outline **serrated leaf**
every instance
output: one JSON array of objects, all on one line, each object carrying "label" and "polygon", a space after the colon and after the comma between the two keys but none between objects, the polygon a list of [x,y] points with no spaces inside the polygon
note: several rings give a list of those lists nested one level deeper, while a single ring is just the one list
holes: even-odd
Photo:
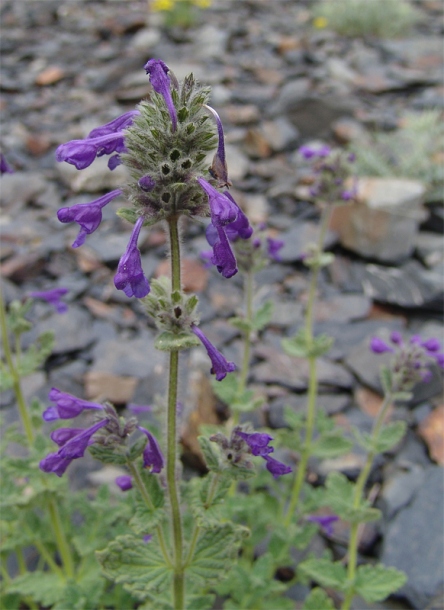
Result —
[{"label": "serrated leaf", "polygon": [[198,441],[202,452],[208,469],[215,472],[220,472],[221,469],[219,455],[214,443],[207,438],[203,436],[199,436]]},{"label": "serrated leaf", "polygon": [[128,452],[128,460],[133,463],[143,452],[146,446],[148,440],[145,435],[138,439],[130,448]]},{"label": "serrated leaf", "polygon": [[305,600],[301,610],[335,610],[335,607],[330,597],[320,588],[316,587],[310,593]]},{"label": "serrated leaf", "polygon": [[232,317],[227,321],[234,327],[240,330],[245,333],[251,331],[253,328],[252,322],[244,318],[238,317]]},{"label": "serrated leaf", "polygon": [[51,330],[41,334],[37,339],[35,344],[30,346],[28,350],[24,353],[22,355],[17,365],[17,372],[20,378],[26,376],[34,372],[47,358],[51,354],[54,344],[54,334]]},{"label": "serrated leaf", "polygon": [[386,567],[380,564],[374,566],[368,565],[358,566],[355,584],[355,589],[356,593],[369,603],[381,601],[385,599],[404,585],[407,581],[407,577],[403,572],[391,567]]},{"label": "serrated leaf", "polygon": [[122,208],[124,207],[120,208],[116,211],[117,216],[118,216],[123,219],[126,220],[132,224],[135,224],[138,218],[138,214],[133,210],[128,208]]},{"label": "serrated leaf", "polygon": [[264,327],[268,325],[271,320],[273,312],[273,301],[267,301],[259,308],[255,311],[252,322],[252,328],[258,331],[262,330]]},{"label": "serrated leaf", "polygon": [[58,600],[62,599],[64,595],[65,583],[58,575],[38,570],[38,571],[28,573],[18,576],[11,582],[8,588],[8,592],[13,593],[18,593],[24,597],[29,597],[45,606],[53,606]]},{"label": "serrated leaf", "polygon": [[293,408],[288,405],[284,405],[284,420],[288,427],[295,431],[302,429],[304,426],[304,414],[295,412]]},{"label": "serrated leaf", "polygon": [[404,435],[407,427],[405,422],[401,421],[397,421],[386,425],[380,430],[378,437],[373,443],[374,449],[376,453],[383,453],[397,445]]},{"label": "serrated leaf", "polygon": [[216,528],[204,532],[199,538],[196,547],[194,555],[187,571],[189,578],[194,582],[195,586],[206,587],[223,579],[226,574],[231,568],[233,563],[237,557],[238,549],[243,538],[249,534],[247,529],[230,523],[226,523]]},{"label": "serrated leaf", "polygon": [[155,595],[164,590],[171,590],[174,569],[165,562],[155,537],[147,544],[141,539],[131,535],[119,536],[102,551],[97,552],[96,555],[106,576],[117,583],[122,583],[128,591],[140,600],[144,600],[151,594]]},{"label": "serrated leaf", "polygon": [[120,465],[124,465],[127,463],[127,459],[124,455],[116,453],[115,448],[107,447],[95,444],[89,447],[88,449],[91,455],[96,459],[104,463]]},{"label": "serrated leaf", "polygon": [[238,389],[238,380],[235,375],[227,375],[222,381],[213,383],[213,389],[217,397],[227,405],[231,405],[235,401]]},{"label": "serrated leaf", "polygon": [[299,572],[315,581],[324,587],[329,588],[333,588],[341,591],[345,590],[347,578],[347,573],[345,568],[341,562],[333,562],[325,558],[311,558],[299,564],[298,571]]},{"label": "serrated leaf", "polygon": [[138,491],[135,503],[134,514],[130,521],[130,525],[136,534],[147,534],[152,532],[156,526],[160,523],[164,516],[164,492],[160,485],[156,475],[144,472],[142,475],[147,493],[153,505],[154,511],[147,506]]},{"label": "serrated leaf", "polygon": [[332,431],[321,435],[313,444],[311,450],[311,454],[322,459],[337,457],[349,452],[353,446],[353,442],[348,439],[344,438],[343,434],[339,431]]},{"label": "serrated leaf", "polygon": [[297,357],[306,358],[309,356],[309,347],[307,343],[305,331],[301,330],[294,336],[290,338],[286,338],[282,340],[282,346],[284,350],[288,355]]},{"label": "serrated leaf", "polygon": [[185,311],[189,316],[194,311],[197,306],[199,301],[197,296],[195,295],[191,295],[185,302]]},{"label": "serrated leaf", "polygon": [[349,481],[342,473],[334,472],[328,475],[326,483],[326,501],[332,511],[346,521],[353,523],[357,523],[378,520],[382,513],[377,509],[371,508],[365,500],[361,500],[359,507],[354,507],[354,501],[355,485]]},{"label": "serrated leaf", "polygon": [[162,351],[177,351],[199,346],[200,343],[197,337],[191,333],[183,332],[176,334],[169,331],[164,331],[159,334],[155,341],[155,348]]}]

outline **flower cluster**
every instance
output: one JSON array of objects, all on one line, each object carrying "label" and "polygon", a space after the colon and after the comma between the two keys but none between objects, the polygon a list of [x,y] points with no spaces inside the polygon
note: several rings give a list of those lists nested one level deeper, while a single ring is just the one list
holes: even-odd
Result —
[{"label": "flower cluster", "polygon": [[444,354],[441,350],[440,342],[435,338],[423,340],[417,335],[412,336],[408,342],[404,341],[400,333],[395,331],[391,334],[389,343],[378,337],[371,338],[370,347],[375,354],[390,353],[394,355],[390,364],[390,369],[392,377],[392,391],[408,391],[412,389],[415,384],[422,381],[426,382],[430,380],[432,376],[430,368],[435,362],[439,367],[444,368]]},{"label": "flower cluster", "polygon": [[310,190],[310,194],[323,202],[334,203],[342,203],[354,200],[357,194],[356,185],[356,181],[352,186],[350,185],[351,165],[355,160],[355,156],[352,154],[345,155],[341,152],[335,152],[328,145],[316,146],[304,145],[298,150],[303,158],[313,163],[314,179],[314,183]]},{"label": "flower cluster", "polygon": [[[49,398],[55,405],[48,407],[43,414],[43,420],[48,421],[71,419],[76,417],[87,410],[99,412],[102,418],[86,429],[75,427],[65,427],[56,429],[51,433],[50,437],[59,447],[58,451],[48,454],[40,463],[40,470],[62,476],[73,460],[83,457],[86,449],[93,444],[108,445],[122,445],[130,434],[137,428],[148,438],[142,454],[143,466],[150,469],[154,473],[159,473],[164,465],[164,459],[156,439],[150,432],[141,426],[137,426],[133,418],[123,423],[112,406],[107,404],[103,405],[78,398],[53,387],[49,394]],[[123,489],[132,487],[131,478],[125,475],[115,482]]]},{"label": "flower cluster", "polygon": [[222,450],[227,461],[235,466],[240,467],[252,468],[252,464],[248,461],[247,456],[252,455],[261,457],[265,460],[267,470],[276,478],[282,475],[291,473],[293,469],[269,455],[274,452],[274,448],[268,445],[274,438],[268,434],[255,432],[253,433],[245,432],[241,427],[237,426],[233,429],[229,439],[225,437],[222,433],[217,433],[210,437],[210,440],[218,444]]},{"label": "flower cluster", "polygon": [[[236,261],[227,236],[248,239],[253,232],[245,215],[227,191],[221,193],[217,188],[229,186],[222,124],[216,111],[206,104],[210,90],[198,86],[191,75],[180,84],[164,62],[158,59],[151,59],[144,65],[153,90],[150,101],[144,101],[138,107],[91,131],[85,139],[71,141],[59,146],[56,152],[56,161],[65,161],[80,170],[90,166],[97,156],[110,155],[108,165],[111,170],[122,163],[129,168],[131,178],[127,186],[110,192],[91,202],[62,208],[58,212],[58,218],[62,223],[76,222],[81,229],[72,246],[76,248],[84,244],[86,237],[95,231],[101,223],[103,208],[116,198],[124,194],[133,208],[123,208],[117,213],[135,224],[127,249],[120,260],[114,282],[116,287],[130,297],[143,298],[150,292],[150,285],[142,270],[140,254],[137,244],[141,229],[144,225],[182,215],[211,217],[213,255],[211,261],[225,278],[229,278],[237,272]],[[204,178],[206,171],[203,164],[206,154],[214,145],[214,128],[208,123],[209,111],[217,123],[218,145],[208,177],[216,183],[216,187]]]}]

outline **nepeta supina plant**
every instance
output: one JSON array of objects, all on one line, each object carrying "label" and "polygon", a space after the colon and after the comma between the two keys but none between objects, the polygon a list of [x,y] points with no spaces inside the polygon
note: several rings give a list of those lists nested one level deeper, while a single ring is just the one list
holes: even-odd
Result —
[{"label": "nepeta supina plant", "polygon": [[[241,241],[249,242],[253,231],[246,216],[226,189],[230,186],[225,155],[223,128],[218,113],[207,105],[210,89],[199,86],[191,74],[180,84],[166,64],[159,59],[152,59],[145,65],[153,90],[149,101],[142,101],[137,108],[90,132],[86,138],[65,143],[57,148],[56,159],[73,164],[79,171],[91,165],[96,157],[110,155],[108,165],[111,171],[121,163],[127,167],[129,175],[127,184],[91,202],[63,208],[57,214],[61,222],[75,222],[81,227],[73,247],[79,247],[100,225],[103,208],[115,198],[123,196],[128,205],[119,209],[117,214],[134,225],[128,245],[118,265],[113,284],[128,296],[141,299],[159,331],[154,347],[169,353],[168,395],[166,413],[165,458],[156,438],[133,418],[121,420],[111,405],[99,405],[80,400],[53,388],[50,398],[57,404],[45,411],[45,419],[74,417],[85,410],[100,418],[86,428],[61,428],[51,435],[60,448],[41,461],[41,469],[62,476],[72,460],[81,458],[87,448],[97,459],[125,465],[130,473],[119,478],[117,484],[126,491],[136,487],[144,519],[134,517],[131,522],[134,534],[118,538],[98,555],[105,574],[125,586],[140,599],[161,600],[178,610],[198,604],[211,605],[209,595],[201,597],[201,591],[222,577],[234,558],[240,541],[245,534],[244,528],[228,523],[218,523],[204,515],[213,504],[222,501],[218,489],[253,474],[252,465],[245,457],[249,454],[263,457],[268,470],[276,477],[289,472],[290,468],[269,455],[273,450],[266,442],[258,454],[257,448],[266,435],[235,428],[238,460],[231,460],[204,437],[199,440],[210,471],[210,483],[203,482],[201,493],[190,504],[193,526],[189,531],[190,515],[184,520],[185,508],[180,496],[177,457],[177,416],[179,351],[202,344],[207,351],[216,380],[221,381],[236,368],[234,362],[228,362],[199,328],[198,299],[182,291],[179,235],[181,218],[210,217],[211,247],[210,261],[225,279],[238,273],[238,262],[232,246],[233,234]],[[158,222],[163,223],[169,237],[171,277],[149,281],[142,268],[138,241],[141,230]],[[135,577],[134,552],[146,568],[142,580]],[[205,158],[217,146],[210,171],[206,167]],[[280,245],[269,241],[270,254],[275,257]],[[133,443],[127,440],[136,429],[143,434]],[[164,512],[164,484],[167,492],[169,519]],[[205,557],[213,561],[214,569],[204,570]],[[158,577],[150,577],[155,565]]]}]

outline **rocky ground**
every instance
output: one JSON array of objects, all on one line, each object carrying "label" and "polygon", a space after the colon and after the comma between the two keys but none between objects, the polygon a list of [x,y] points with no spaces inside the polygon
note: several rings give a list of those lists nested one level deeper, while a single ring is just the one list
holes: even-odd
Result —
[{"label": "rocky ground", "polygon": [[[307,380],[303,363],[282,353],[280,338],[293,334],[301,326],[308,283],[300,255],[317,230],[317,214],[309,200],[304,180],[307,170],[296,151],[300,144],[315,140],[343,146],[365,142],[369,129],[396,130],[406,110],[423,111],[443,107],[442,58],[442,3],[434,0],[419,2],[422,18],[408,38],[393,40],[346,38],[311,27],[313,3],[307,0],[216,0],[191,30],[164,29],[158,15],[150,14],[144,1],[6,0],[2,4],[1,71],[2,148],[17,173],[2,176],[1,267],[6,298],[20,298],[29,291],[62,286],[69,289],[69,314],[56,315],[47,304],[37,303],[32,313],[36,326],[34,335],[50,328],[56,332],[56,347],[44,371],[24,380],[26,395],[45,399],[52,385],[79,396],[107,398],[123,407],[129,402],[148,404],[164,391],[165,362],[162,354],[150,350],[155,332],[136,303],[114,289],[113,274],[128,241],[130,226],[113,215],[120,203],[107,205],[101,227],[79,251],[69,248],[77,229],[57,222],[56,212],[61,206],[88,201],[124,182],[124,167],[110,173],[103,158],[84,171],[54,161],[54,150],[61,142],[85,136],[91,129],[130,109],[151,91],[143,66],[150,57],[161,57],[180,79],[191,71],[203,82],[213,86],[212,101],[224,120],[232,193],[254,221],[266,221],[273,235],[285,240],[281,264],[272,264],[258,276],[258,300],[272,299],[275,305],[272,323],[254,349],[250,383],[267,398],[267,408],[254,415],[254,423],[280,427],[284,403],[303,410]],[[368,339],[382,328],[443,338],[442,313],[444,255],[440,239],[444,218],[440,197],[426,195],[423,183],[403,177],[380,184],[372,177],[362,186],[362,206],[333,219],[328,241],[337,258],[321,278],[315,330],[335,336],[335,347],[320,363],[321,404],[345,427],[352,423],[367,430],[381,401],[377,370],[381,361],[368,351]],[[391,417],[408,421],[410,432],[395,451],[378,459],[372,477],[377,502],[384,510],[384,522],[367,526],[360,551],[406,571],[410,579],[398,601],[373,608],[442,608],[443,564],[442,542],[443,446],[444,406],[440,400],[442,379],[436,370],[432,382],[417,389],[411,403],[394,407]],[[185,284],[200,295],[203,327],[231,361],[239,357],[239,338],[225,320],[242,306],[241,282],[236,277],[228,281],[202,266],[198,253],[205,248],[204,226],[189,224],[185,241]],[[165,238],[156,227],[147,234],[141,247],[144,270],[149,278],[165,270]],[[192,390],[188,390],[187,409],[191,409],[208,373],[206,357],[195,350],[190,357]],[[358,449],[340,461],[312,463],[313,476],[322,477],[333,468],[354,475],[363,461]],[[355,216],[384,230],[369,237],[352,231]],[[12,395],[6,393],[2,403],[7,422],[15,420]],[[328,543],[336,549],[344,544],[346,533],[338,530]],[[186,446],[192,447],[192,430],[184,430]],[[202,404],[202,421],[212,405]],[[375,220],[371,210],[382,206]]]}]

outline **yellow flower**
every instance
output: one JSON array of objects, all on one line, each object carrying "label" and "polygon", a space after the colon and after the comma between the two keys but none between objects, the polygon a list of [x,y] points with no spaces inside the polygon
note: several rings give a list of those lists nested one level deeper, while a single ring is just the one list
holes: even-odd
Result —
[{"label": "yellow flower", "polygon": [[174,5],[174,0],[152,0],[151,5],[151,10],[156,11],[171,11]]},{"label": "yellow flower", "polygon": [[326,27],[328,23],[328,21],[325,17],[321,16],[320,17],[316,17],[313,21],[313,26],[318,29],[322,29]]},{"label": "yellow flower", "polygon": [[192,0],[193,4],[198,7],[204,9],[209,8],[211,5],[211,0]]}]

